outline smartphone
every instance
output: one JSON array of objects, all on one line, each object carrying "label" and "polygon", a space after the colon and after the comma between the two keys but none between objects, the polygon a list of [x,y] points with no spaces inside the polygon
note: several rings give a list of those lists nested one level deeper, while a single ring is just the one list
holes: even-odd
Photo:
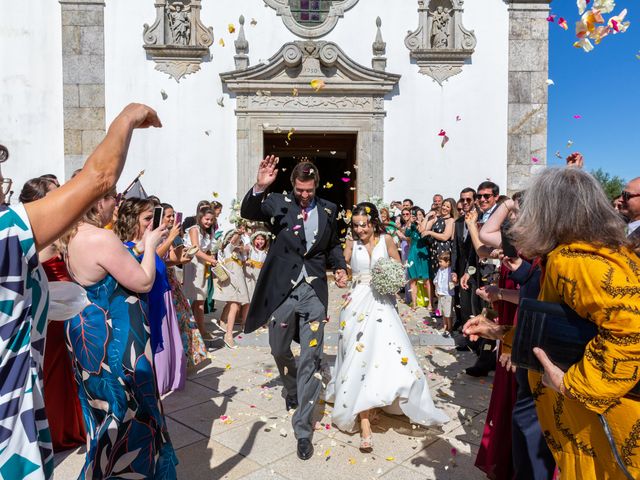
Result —
[{"label": "smartphone", "polygon": [[174,225],[180,225],[182,222],[183,217],[183,213],[181,212],[176,212],[175,215]]},{"label": "smartphone", "polygon": [[163,207],[159,206],[158,206],[154,208],[153,219],[152,230],[158,229],[162,221],[163,215]]},{"label": "smartphone", "polygon": [[178,248],[184,245],[183,239],[179,236],[177,236],[174,240],[172,244],[174,248]]}]

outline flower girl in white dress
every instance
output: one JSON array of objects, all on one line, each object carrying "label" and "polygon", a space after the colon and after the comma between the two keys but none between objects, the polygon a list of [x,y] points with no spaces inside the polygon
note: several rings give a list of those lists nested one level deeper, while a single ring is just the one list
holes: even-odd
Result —
[{"label": "flower girl in white dress", "polygon": [[345,250],[345,259],[351,266],[353,277],[353,287],[346,300],[340,315],[339,345],[335,366],[332,370],[332,378],[327,386],[326,400],[335,404],[332,415],[334,424],[342,431],[352,432],[357,430],[356,421],[360,419],[361,451],[372,452],[373,444],[370,417],[372,409],[381,408],[391,414],[404,414],[414,423],[424,425],[442,424],[450,420],[446,414],[435,407],[425,377],[397,311],[394,296],[379,296],[370,286],[371,269],[380,258],[390,258],[400,262],[397,248],[391,237],[385,235],[375,205],[366,202],[358,205],[353,212],[351,223],[355,240],[347,243]]}]

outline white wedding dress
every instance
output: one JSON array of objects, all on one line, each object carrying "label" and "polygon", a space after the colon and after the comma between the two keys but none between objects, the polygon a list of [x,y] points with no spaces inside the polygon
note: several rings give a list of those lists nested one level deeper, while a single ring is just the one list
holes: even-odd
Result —
[{"label": "white wedding dress", "polygon": [[389,258],[383,234],[374,248],[370,259],[366,247],[358,241],[354,242],[351,264],[354,280],[354,285],[340,314],[340,326],[337,358],[325,396],[327,401],[334,404],[332,415],[333,422],[340,430],[351,432],[359,429],[358,413],[382,406],[387,413],[399,415],[404,413],[414,424],[429,425],[441,424],[450,421],[448,416],[434,405],[427,382],[395,306],[395,298],[391,296],[382,297],[374,293],[370,286],[370,269],[380,258]]}]

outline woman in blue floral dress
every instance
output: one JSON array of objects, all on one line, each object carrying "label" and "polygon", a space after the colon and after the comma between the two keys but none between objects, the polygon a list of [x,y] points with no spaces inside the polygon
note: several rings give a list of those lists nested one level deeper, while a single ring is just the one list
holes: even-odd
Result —
[{"label": "woman in blue floral dress", "polygon": [[72,358],[79,394],[89,438],[86,459],[80,478],[94,479],[123,478],[175,479],[177,460],[169,438],[156,383],[148,317],[147,293],[151,288],[156,276],[155,250],[167,227],[146,231],[142,241],[133,247],[136,254],[144,254],[140,264],[124,246],[114,232],[101,228],[111,220],[115,203],[114,197],[108,196],[96,203],[68,237],[68,264],[71,273],[80,284],[84,286],[91,304],[77,316],[67,322],[67,342]]}]

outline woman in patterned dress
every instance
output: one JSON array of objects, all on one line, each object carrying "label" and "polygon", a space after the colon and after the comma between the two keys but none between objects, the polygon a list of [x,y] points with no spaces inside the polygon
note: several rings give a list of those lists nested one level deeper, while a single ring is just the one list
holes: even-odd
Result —
[{"label": "woman in patterned dress", "polygon": [[206,347],[192,313],[189,303],[182,290],[182,286],[178,280],[175,271],[175,266],[189,262],[192,258],[185,254],[183,242],[180,236],[181,225],[175,225],[175,211],[170,204],[162,204],[164,210],[163,223],[171,233],[165,242],[158,248],[157,253],[164,259],[167,266],[167,275],[172,294],[172,300],[176,314],[184,353],[186,357],[186,368],[192,368],[198,365],[208,358]]},{"label": "woman in patterned dress", "polygon": [[438,270],[438,256],[444,252],[451,252],[452,241],[455,231],[454,226],[457,216],[456,201],[450,198],[446,198],[442,203],[440,217],[434,211],[430,212],[420,226],[420,232],[422,236],[429,244],[429,267],[432,279]]},{"label": "woman in patterned dress", "polygon": [[[156,383],[153,354],[150,339],[148,296],[156,277],[156,248],[166,230],[165,226],[153,231],[147,230],[142,241],[134,247],[143,254],[140,264],[114,232],[102,228],[111,218],[115,202],[113,197],[107,196],[91,208],[66,239],[69,270],[77,282],[84,286],[91,304],[77,316],[67,322],[67,342],[71,352],[88,434],[88,450],[80,478],[139,478],[170,479],[176,478],[175,466],[177,462],[168,434]],[[130,209],[125,205],[120,207],[118,225],[120,217]]]},{"label": "woman in patterned dress", "polygon": [[[640,400],[628,393],[637,384],[640,364],[640,259],[625,235],[625,225],[610,204],[597,180],[579,168],[546,169],[538,175],[528,189],[519,217],[512,230],[515,245],[525,256],[543,258],[543,282],[539,299],[546,302],[565,303],[580,316],[598,325],[598,333],[587,345],[583,358],[564,372],[554,365],[541,349],[533,349],[544,368],[544,376],[530,370],[529,378],[542,431],[564,479],[615,479],[640,478]],[[605,429],[605,423],[610,431],[609,439]]]},{"label": "woman in patterned dress", "polygon": [[[4,179],[0,170],[0,287],[0,377],[4,379],[1,390],[3,402],[0,417],[0,470],[5,478],[51,479],[53,472],[53,454],[44,406],[42,380],[42,369],[48,311],[48,286],[46,278],[36,255],[61,236],[91,205],[114,187],[124,166],[132,131],[137,128],[160,127],[160,122],[155,112],[144,105],[133,104],[128,106],[114,120],[104,140],[89,158],[81,172],[66,184],[46,197],[26,205],[7,206],[3,203],[11,187],[11,179]],[[0,145],[0,164],[8,158],[8,150]]]}]

